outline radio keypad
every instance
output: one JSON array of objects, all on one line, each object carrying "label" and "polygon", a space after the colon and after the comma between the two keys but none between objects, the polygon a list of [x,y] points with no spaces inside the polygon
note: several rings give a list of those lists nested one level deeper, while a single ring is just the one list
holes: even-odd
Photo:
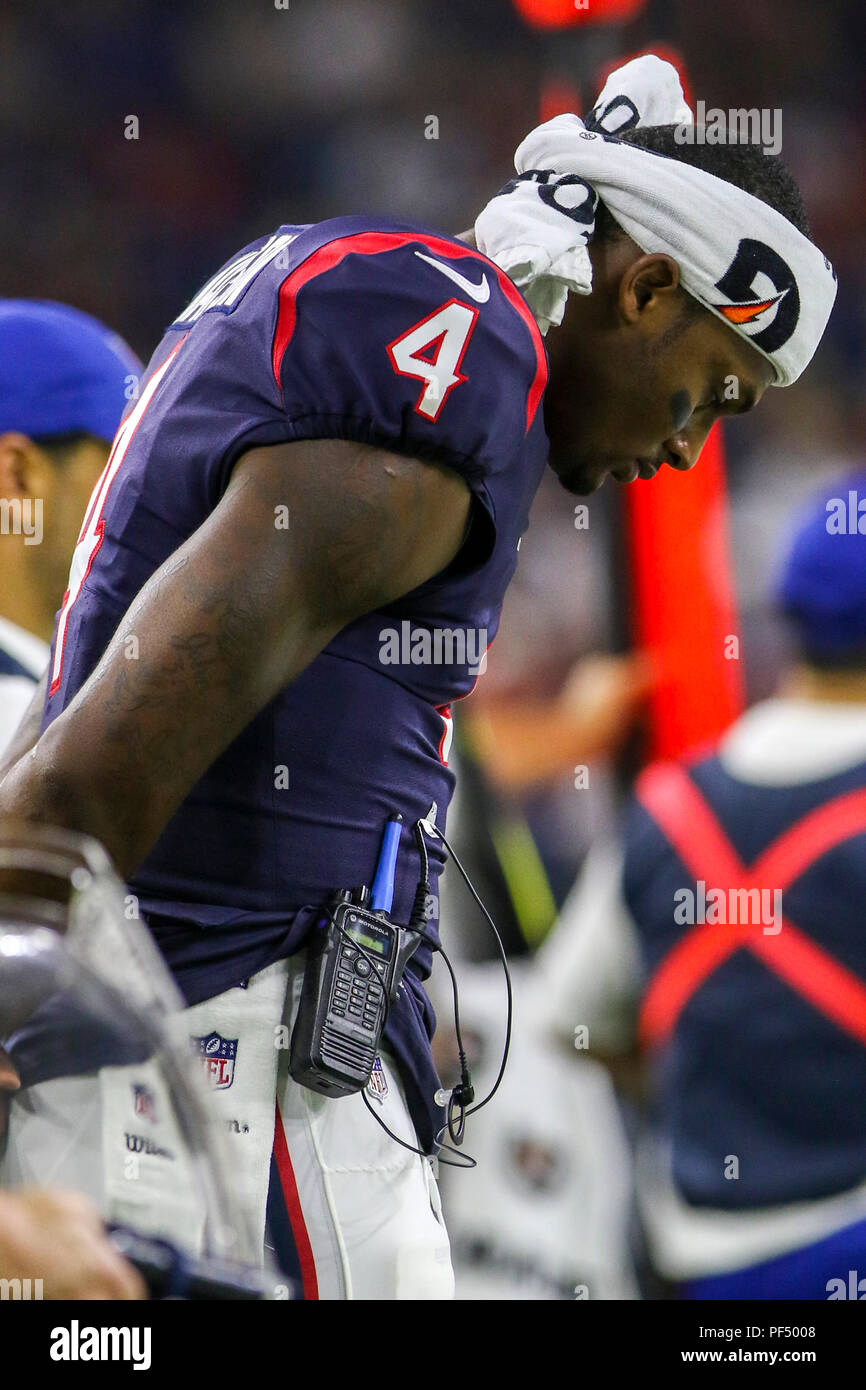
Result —
[{"label": "radio keypad", "polygon": [[375,1032],[383,991],[382,982],[386,972],[385,962],[371,961],[353,946],[342,944],[332,995],[332,1012],[341,1018],[347,1014],[368,1032]]}]

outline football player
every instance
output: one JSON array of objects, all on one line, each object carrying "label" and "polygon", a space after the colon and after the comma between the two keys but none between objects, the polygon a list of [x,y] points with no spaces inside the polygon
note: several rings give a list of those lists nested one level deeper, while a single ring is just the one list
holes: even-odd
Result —
[{"label": "football player", "polygon": [[11,739],[47,665],[55,615],[63,597],[70,560],[88,499],[108,457],[112,440],[141,373],[141,364],[121,338],[86,313],[52,301],[0,300],[0,521],[0,752]]},{"label": "football player", "polygon": [[[821,280],[796,185],[778,161],[751,147],[678,143],[673,125],[595,134],[577,121],[562,165],[527,170],[495,200],[494,216],[538,216],[538,235],[587,258],[592,291],[570,295],[560,323],[466,233],[462,237],[384,217],[352,216],[281,228],[237,254],[178,315],[155,352],[88,509],[57,623],[46,682],[14,744],[0,799],[3,814],[85,830],[108,847],[190,1004],[188,1020],[231,1132],[253,1213],[308,1297],[433,1298],[452,1295],[449,1251],[430,1162],[444,1129],[429,1041],[435,1024],[423,986],[436,939],[435,882],[443,860],[431,849],[432,902],[426,942],[410,962],[367,1093],[328,1100],[292,1082],[275,1038],[294,1023],[309,928],[329,894],[371,880],[386,817],[395,809],[404,816],[392,917],[407,922],[420,872],[411,826],[434,810],[441,826],[450,797],[450,702],[470,692],[496,626],[534,494],[547,465],[574,494],[694,465],[713,422],[799,375],[819,341],[833,299]],[[636,170],[628,208],[618,204],[617,179],[569,172],[589,155]],[[643,236],[629,208],[672,229]],[[750,271],[742,246],[752,230],[763,251]],[[782,262],[800,277],[770,295]],[[699,223],[684,246],[685,198]]]}]

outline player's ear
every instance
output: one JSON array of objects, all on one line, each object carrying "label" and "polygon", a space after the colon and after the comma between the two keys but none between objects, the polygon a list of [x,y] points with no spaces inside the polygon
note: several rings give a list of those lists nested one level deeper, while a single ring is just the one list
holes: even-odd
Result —
[{"label": "player's ear", "polygon": [[26,435],[13,431],[0,433],[0,496],[5,498],[22,497],[32,494],[33,473],[38,469],[34,467],[37,448]]},{"label": "player's ear", "polygon": [[619,287],[618,304],[620,312],[626,322],[634,322],[648,311],[663,307],[667,308],[675,304],[680,282],[679,265],[671,256],[659,253],[642,255],[630,263],[621,276]]}]

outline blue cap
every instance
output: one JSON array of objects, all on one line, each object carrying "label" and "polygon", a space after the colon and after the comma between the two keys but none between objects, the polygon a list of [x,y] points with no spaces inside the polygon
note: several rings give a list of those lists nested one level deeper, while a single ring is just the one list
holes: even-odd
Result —
[{"label": "blue cap", "polygon": [[860,471],[826,484],[799,519],[793,540],[782,567],[776,587],[777,603],[794,625],[804,654],[830,661],[866,650],[866,472]]},{"label": "blue cap", "polygon": [[142,365],[125,341],[92,316],[62,304],[47,301],[0,299],[0,432],[17,431],[34,438],[82,431],[111,442],[131,396],[128,390],[130,376],[140,377]]}]

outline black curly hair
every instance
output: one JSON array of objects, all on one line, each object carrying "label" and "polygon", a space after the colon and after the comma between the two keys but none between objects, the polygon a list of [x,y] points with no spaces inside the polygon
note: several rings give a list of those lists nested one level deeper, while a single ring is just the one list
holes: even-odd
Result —
[{"label": "black curly hair", "polygon": [[[675,134],[679,128],[675,124],[631,129],[618,137],[625,142],[683,162],[729,182],[763,201],[780,213],[804,235],[812,239],[807,216],[799,188],[789,168],[776,156],[766,154],[759,145],[744,143],[708,144],[702,141],[700,133],[704,127],[695,126],[695,143],[678,143]],[[602,242],[624,234],[609,210],[600,202],[597,211],[594,238]]]},{"label": "black curly hair", "polygon": [[32,442],[49,455],[55,466],[62,466],[67,463],[74,452],[81,444],[90,441],[99,443],[110,442],[98,440],[91,434],[85,431],[72,431],[64,433],[44,436],[32,437]]}]

